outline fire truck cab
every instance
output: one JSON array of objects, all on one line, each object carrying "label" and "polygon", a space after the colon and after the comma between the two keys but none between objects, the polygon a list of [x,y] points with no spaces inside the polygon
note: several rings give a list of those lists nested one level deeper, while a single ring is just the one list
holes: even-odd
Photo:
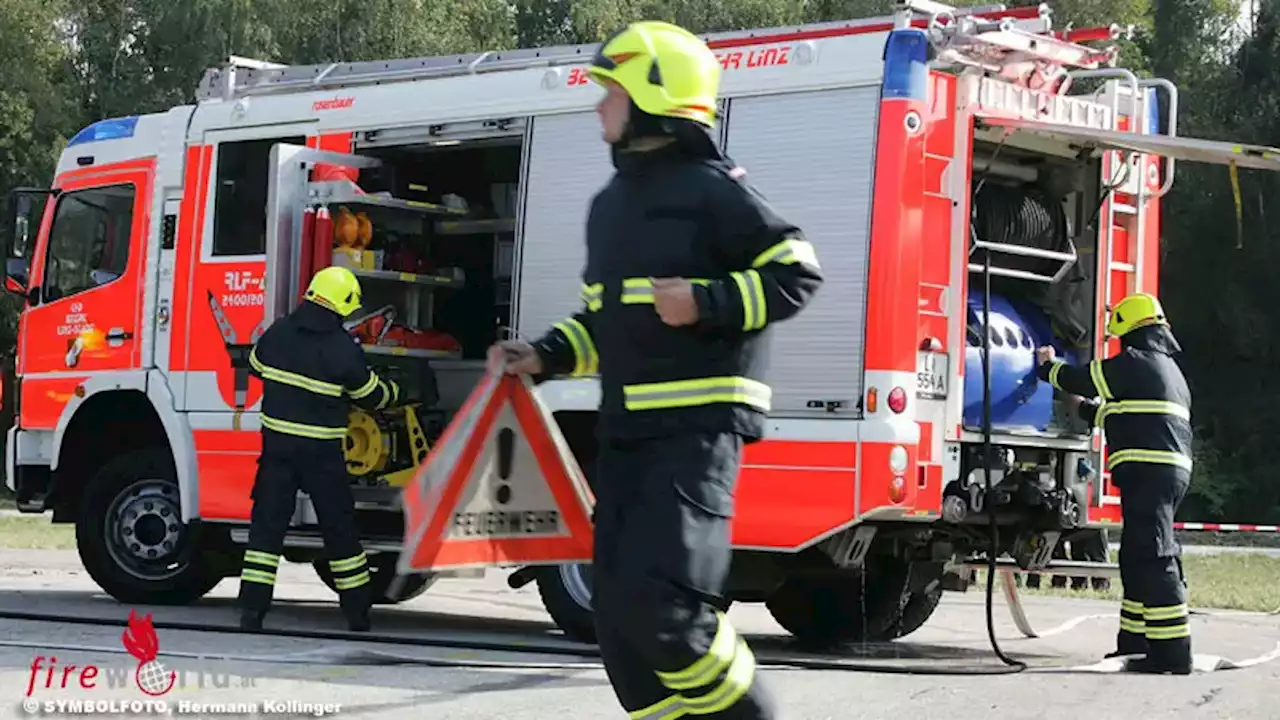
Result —
[{"label": "fire truck cab", "polygon": [[[258,452],[261,385],[248,374],[248,352],[263,330],[297,304],[312,272],[342,263],[362,278],[366,313],[350,324],[373,364],[408,389],[401,407],[351,414],[346,461],[383,603],[421,595],[438,574],[395,579],[403,536],[400,491],[481,376],[486,347],[513,332],[530,338],[578,307],[585,209],[613,171],[592,109],[599,96],[583,71],[594,45],[299,67],[238,59],[205,75],[197,102],[161,113],[100,121],[70,139],[50,188],[14,191],[5,290],[24,297],[4,468],[21,509],[75,524],[80,555],[93,579],[122,603],[188,604],[239,571]],[[1175,158],[1276,170],[1280,151],[1176,137],[1177,91],[1114,66],[1116,52],[1084,44],[1116,38],[1121,28],[1054,32],[1048,9],[956,8],[913,0],[892,17],[706,36],[725,68],[718,139],[758,188],[814,242],[828,280],[809,310],[773,331],[770,435],[747,449],[738,488],[730,601],[764,602],[788,631],[810,640],[894,639],[920,628],[938,604],[943,587],[964,587],[962,564],[989,553],[991,520],[999,527],[996,551],[1024,568],[1044,568],[1063,537],[1119,523],[1118,499],[1102,466],[1102,434],[1073,421],[1056,391],[1033,377],[1035,348],[1047,345],[1082,363],[1114,349],[1102,332],[1108,304],[1133,291],[1157,292],[1160,202],[1174,181]],[[512,584],[536,581],[551,616],[573,638],[591,639],[589,564],[518,568]],[[545,382],[538,390],[591,481],[598,385],[588,377]],[[285,553],[294,562],[317,562],[322,543],[308,498],[301,495]],[[1166,94],[1167,117],[1161,122],[1156,91]]]}]

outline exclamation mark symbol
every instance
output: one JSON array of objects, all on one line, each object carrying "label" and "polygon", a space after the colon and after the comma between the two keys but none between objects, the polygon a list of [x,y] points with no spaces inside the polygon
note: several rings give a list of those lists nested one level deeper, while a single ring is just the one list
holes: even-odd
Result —
[{"label": "exclamation mark symbol", "polygon": [[496,490],[495,497],[498,504],[505,505],[512,500],[512,490],[509,484],[513,469],[515,437],[514,431],[509,428],[502,428],[497,435],[497,471],[500,482]]}]

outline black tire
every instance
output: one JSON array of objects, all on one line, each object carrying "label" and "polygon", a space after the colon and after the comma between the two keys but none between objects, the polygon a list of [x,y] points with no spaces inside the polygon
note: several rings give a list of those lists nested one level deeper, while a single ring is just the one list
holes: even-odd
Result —
[{"label": "black tire", "polygon": [[591,598],[593,588],[592,567],[589,563],[570,563],[562,565],[538,567],[535,571],[535,580],[542,603],[552,619],[569,640],[590,644],[597,642]]},{"label": "black tire", "polygon": [[766,606],[774,620],[804,645],[822,647],[861,640],[868,635],[863,610],[862,582],[859,576],[852,574],[835,575],[797,576],[788,579],[766,600]]},{"label": "black tire", "polygon": [[839,572],[799,575],[788,578],[766,602],[766,606],[776,621],[805,646],[828,647],[847,643],[888,641],[907,636],[922,627],[937,608],[942,592],[940,583],[930,591],[912,593],[902,602],[906,590],[907,568],[891,562],[870,567],[866,573]]},{"label": "black tire", "polygon": [[890,622],[884,633],[884,639],[892,640],[906,637],[918,630],[929,620],[939,605],[943,594],[943,590],[940,583],[932,591],[912,592],[897,618]]},{"label": "black tire", "polygon": [[215,530],[199,524],[185,526],[182,522],[177,473],[168,448],[147,448],[114,458],[90,478],[81,499],[76,522],[77,550],[88,573],[100,587],[119,602],[138,605],[187,605],[203,597],[222,580],[216,564],[200,552]]},{"label": "black tire", "polygon": [[[381,553],[370,558],[370,583],[374,605],[394,605],[409,601],[423,594],[434,583],[435,575],[431,574],[414,575],[407,577],[394,596],[391,592],[396,575],[396,565],[398,558],[396,554]],[[311,565],[319,577],[330,590],[338,592],[332,572],[325,559],[315,559]]]}]

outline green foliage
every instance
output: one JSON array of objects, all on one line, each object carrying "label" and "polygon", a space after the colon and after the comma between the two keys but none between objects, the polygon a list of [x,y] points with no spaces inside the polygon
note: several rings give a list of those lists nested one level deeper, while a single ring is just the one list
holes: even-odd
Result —
[{"label": "green foliage", "polygon": [[[0,8],[0,124],[0,189],[48,182],[58,151],[74,131],[101,118],[156,111],[190,101],[204,71],[232,54],[290,63],[310,63],[470,52],[598,41],[629,21],[644,18],[671,20],[699,32],[786,25],[889,15],[893,0],[336,0],[326,3],[296,0],[5,0]],[[1280,365],[1275,307],[1280,307],[1280,285],[1270,277],[1280,262],[1279,225],[1265,202],[1280,189],[1271,173],[1241,172],[1244,246],[1236,250],[1233,191],[1224,167],[1181,165],[1164,209],[1161,291],[1186,351],[1182,360],[1194,387],[1198,471],[1187,513],[1246,521],[1280,520],[1280,485],[1269,478],[1270,450],[1280,442],[1271,419],[1278,384],[1271,369]],[[1239,29],[1239,0],[1057,0],[1054,26],[1134,25],[1137,35],[1121,44],[1123,65],[1141,73],[1170,78],[1181,87],[1178,134],[1269,143],[1280,133],[1280,19],[1275,1],[1263,0],[1251,34]],[[12,348],[15,300],[0,300],[0,348]],[[961,5],[986,5],[985,0],[962,0]]]}]

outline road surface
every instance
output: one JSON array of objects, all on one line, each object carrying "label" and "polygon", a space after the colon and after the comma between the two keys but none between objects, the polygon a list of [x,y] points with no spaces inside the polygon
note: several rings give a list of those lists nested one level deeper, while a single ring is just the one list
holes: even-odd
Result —
[{"label": "road surface", "polygon": [[[590,660],[568,657],[432,649],[160,629],[158,659],[181,680],[164,698],[172,710],[228,710],[199,703],[277,704],[267,709],[324,712],[326,703],[333,717],[428,717],[434,720],[623,718],[603,672]],[[1180,678],[1042,671],[1091,663],[1111,648],[1116,627],[1113,604],[1064,598],[1034,597],[1026,600],[1032,621],[1042,630],[1074,621],[1067,630],[1038,640],[1017,637],[1001,600],[996,601],[997,634],[1005,651],[1030,663],[1037,672],[995,677],[947,677],[785,669],[762,669],[794,720],[942,717],[958,720],[1025,718],[1274,718],[1274,689],[1280,686],[1280,661]],[[0,717],[27,717],[23,700],[55,710],[57,702],[78,699],[149,700],[131,681],[136,662],[122,650],[121,628],[5,620],[0,640],[0,687],[8,692],[9,703],[0,702]],[[481,580],[443,580],[409,604],[375,611],[375,631],[412,637],[466,634],[470,638],[556,640],[532,586],[517,591],[507,588],[500,573]],[[103,596],[84,573],[73,551],[0,551],[0,608],[123,620],[131,609]],[[904,641],[846,652],[851,657],[924,666],[997,664],[987,648],[981,593],[947,594],[931,624]],[[1193,617],[1197,650],[1241,660],[1271,652],[1280,638],[1280,616],[1219,612]],[[268,622],[278,627],[341,628],[341,617],[329,592],[315,579],[309,566],[289,565],[281,572],[280,602]],[[763,659],[800,655],[760,605],[735,606],[729,614]],[[237,582],[227,579],[196,607],[151,609],[157,622],[231,623]],[[555,669],[454,669],[426,666],[426,660],[559,663]],[[93,689],[78,688],[78,679],[90,665],[98,669]],[[394,653],[399,664],[369,665],[371,652]]]}]

